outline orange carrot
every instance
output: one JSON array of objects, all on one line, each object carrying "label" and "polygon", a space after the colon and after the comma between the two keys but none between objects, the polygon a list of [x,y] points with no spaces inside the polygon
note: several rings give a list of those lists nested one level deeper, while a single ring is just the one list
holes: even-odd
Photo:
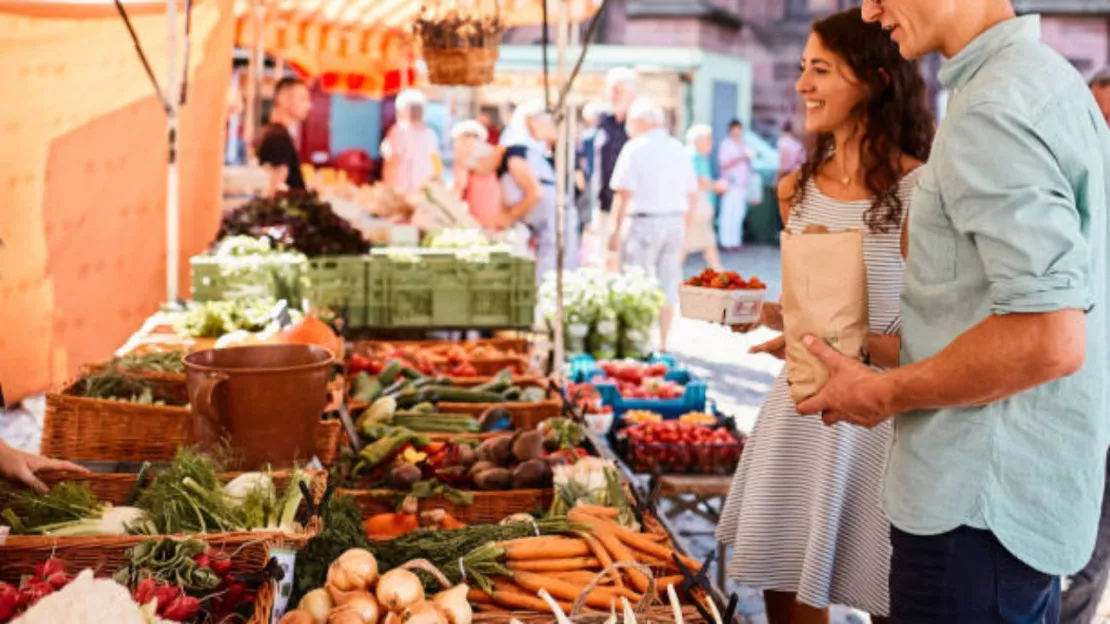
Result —
[{"label": "orange carrot", "polygon": [[676,587],[677,592],[685,578],[681,575],[674,575],[672,576],[661,577],[656,579],[657,587],[657,591],[661,597],[665,594],[667,586],[672,585]]},{"label": "orange carrot", "polygon": [[[515,610],[520,609],[543,612],[550,612],[550,606],[543,600],[535,595],[531,595],[513,584],[495,582],[492,599],[495,604]],[[572,604],[557,600],[558,604],[564,611],[569,612]]]},{"label": "orange carrot", "polygon": [[416,514],[404,513],[385,513],[372,516],[365,521],[363,525],[364,531],[371,540],[386,541],[406,534],[419,528],[419,522]]},{"label": "orange carrot", "polygon": [[615,520],[619,515],[619,510],[613,507],[608,507],[583,503],[576,503],[575,508],[589,514],[597,517]]},{"label": "orange carrot", "polygon": [[613,521],[595,517],[597,522],[611,531],[625,544],[629,547],[636,550],[673,563],[671,554],[677,554],[680,561],[692,571],[697,571],[703,565],[693,558],[677,553],[672,549],[648,539],[642,534],[631,530]]},{"label": "orange carrot", "polygon": [[506,559],[555,559],[590,556],[591,552],[589,546],[582,539],[557,536],[543,536],[539,537],[522,538],[505,541],[497,544],[506,549]]},{"label": "orange carrot", "polygon": [[[597,538],[591,536],[586,536],[585,541],[597,559],[601,568],[606,569],[613,565],[612,559],[609,553]],[[610,574],[609,578],[614,579],[618,586],[624,587],[623,581],[619,573],[615,571]]]},{"label": "orange carrot", "polygon": [[[577,570],[573,571],[567,571],[551,572],[550,576],[561,580],[580,585],[585,586],[596,577],[598,572],[594,570]],[[604,585],[611,581],[602,578],[601,585]]]},{"label": "orange carrot", "polygon": [[572,571],[598,567],[599,563],[595,557],[575,557],[573,558],[508,560],[508,567],[513,570],[534,571]]},{"label": "orange carrot", "polygon": [[[616,561],[635,561],[632,551],[620,540],[609,525],[615,525],[616,523],[595,517],[572,508],[567,515],[567,519],[573,522],[580,522],[590,526],[595,536]],[[645,575],[637,570],[629,569],[627,572],[634,588],[641,593],[647,591],[649,581]]]},{"label": "orange carrot", "polygon": [[[554,598],[574,601],[581,595],[586,586],[572,583],[546,575],[521,571],[515,571],[512,580],[526,591],[537,592],[541,589],[546,589]],[[608,609],[614,602],[619,603],[619,591],[633,593],[626,589],[597,587],[586,596],[586,604],[597,608]]]},{"label": "orange carrot", "polygon": [[490,603],[492,600],[491,596],[481,589],[477,587],[472,587],[468,593],[468,601],[475,603]]}]

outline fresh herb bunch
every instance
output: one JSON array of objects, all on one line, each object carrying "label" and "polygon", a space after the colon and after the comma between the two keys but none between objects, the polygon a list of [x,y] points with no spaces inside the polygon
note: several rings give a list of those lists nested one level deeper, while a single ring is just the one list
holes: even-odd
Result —
[{"label": "fresh herb bunch", "polygon": [[297,566],[293,591],[289,604],[298,604],[300,600],[307,592],[326,585],[328,566],[347,550],[353,548],[370,548],[370,543],[363,529],[361,512],[353,497],[338,495],[334,495],[329,497],[322,511],[323,530],[309,541],[305,547],[297,554]]},{"label": "fresh herb bunch", "polygon": [[142,490],[135,505],[145,511],[158,534],[192,533],[197,532],[221,532],[235,529],[242,524],[239,511],[223,495],[222,484],[217,477],[218,467],[214,461],[192,450],[183,448],[178,450],[170,466],[155,477],[151,484]]},{"label": "fresh herb bunch", "polygon": [[175,351],[157,352],[119,356],[109,361],[108,367],[131,372],[139,371],[177,373],[184,372],[183,351]]},{"label": "fresh herb bunch", "polygon": [[137,376],[117,367],[109,366],[85,376],[78,385],[77,394],[84,397],[109,400],[119,400],[142,404],[155,405],[186,405],[183,401],[163,383]]},{"label": "fresh herb bunch", "polygon": [[0,500],[4,500],[7,506],[0,512],[0,516],[6,524],[10,525],[14,534],[23,534],[34,533],[36,528],[84,519],[99,512],[102,506],[91,489],[88,483],[61,482],[44,495],[28,490],[13,487],[0,478]]},{"label": "fresh herb bunch", "polygon": [[298,191],[277,194],[271,198],[256,198],[224,216],[216,240],[235,235],[268,236],[280,247],[295,249],[310,257],[326,255],[354,255],[368,253],[369,245],[349,222],[336,214],[328,203],[321,201],[315,193]]}]

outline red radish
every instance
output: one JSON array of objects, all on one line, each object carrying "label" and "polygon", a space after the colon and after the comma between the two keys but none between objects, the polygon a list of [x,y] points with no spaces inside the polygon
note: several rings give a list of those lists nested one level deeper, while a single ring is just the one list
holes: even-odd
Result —
[{"label": "red radish", "polygon": [[62,559],[52,557],[42,563],[38,564],[33,567],[33,572],[35,577],[45,579],[57,572],[65,572],[65,563]]},{"label": "red radish", "polygon": [[182,595],[180,588],[172,585],[158,585],[155,590],[155,596],[158,601],[158,607],[159,611],[167,608],[175,600]]},{"label": "red radish", "polygon": [[54,589],[47,583],[39,581],[31,581],[22,591],[27,600],[27,604],[33,604],[42,598],[54,592]]},{"label": "red radish", "polygon": [[157,584],[153,578],[149,577],[139,583],[133,595],[136,602],[141,605],[145,605],[156,597],[156,590]]},{"label": "red radish", "polygon": [[194,556],[194,560],[198,566],[203,567],[211,567],[211,557],[206,553],[205,553]]},{"label": "red radish", "polygon": [[70,582],[71,578],[63,571],[58,571],[51,574],[46,578],[46,582],[55,590],[61,589]]},{"label": "red radish", "polygon": [[218,554],[211,557],[209,565],[213,572],[222,577],[230,572],[232,565],[231,559],[226,554]]},{"label": "red radish", "polygon": [[171,602],[162,616],[166,619],[182,622],[192,619],[200,609],[200,603],[197,598],[185,595],[181,595],[175,601]]}]

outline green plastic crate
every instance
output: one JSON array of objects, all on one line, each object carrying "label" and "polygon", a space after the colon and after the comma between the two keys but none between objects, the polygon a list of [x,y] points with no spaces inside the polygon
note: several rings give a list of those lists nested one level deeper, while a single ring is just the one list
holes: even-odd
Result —
[{"label": "green plastic crate", "polygon": [[452,251],[426,250],[407,250],[402,253],[415,255],[420,260],[413,262],[391,258],[388,251],[374,252],[371,257],[368,279],[369,289],[368,325],[375,327],[463,328],[506,328],[531,326],[536,298],[533,262],[515,257],[503,252],[490,253],[487,261],[461,259]]},{"label": "green plastic crate", "polygon": [[352,327],[361,327],[367,325],[369,312],[368,299],[369,293],[368,284],[369,256],[329,256],[310,259],[308,273],[310,284],[307,294],[309,301],[314,305],[320,305],[338,309],[347,309],[347,324]]},{"label": "green plastic crate", "polygon": [[[368,256],[326,256],[309,259],[306,270],[310,285],[304,294],[312,305],[347,309],[348,325],[355,327],[365,326],[368,319],[368,297],[367,274],[369,266]],[[191,259],[192,280],[192,299],[196,301],[220,300],[256,296],[275,296],[277,288],[274,283],[245,286],[234,278],[222,275],[219,264],[225,259],[209,256],[197,256]]]}]

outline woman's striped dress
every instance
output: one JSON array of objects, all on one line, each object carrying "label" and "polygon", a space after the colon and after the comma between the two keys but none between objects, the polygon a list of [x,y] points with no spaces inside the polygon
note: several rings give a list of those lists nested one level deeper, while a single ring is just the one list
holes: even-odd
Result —
[{"label": "woman's striped dress", "polygon": [[[828,427],[816,416],[799,416],[789,398],[785,369],[775,382],[762,407],[729,494],[717,532],[719,541],[734,547],[727,575],[747,586],[763,590],[797,593],[798,601],[818,608],[841,603],[879,616],[888,613],[889,525],[881,506],[881,487],[892,431],[890,422],[871,430],[843,423]],[[871,332],[894,333],[900,330],[899,309],[904,263],[901,254],[899,229],[884,233],[871,232],[861,218],[871,201],[840,201],[826,197],[811,180],[801,210],[791,217],[788,230],[800,233],[806,225],[825,225],[832,231],[857,228],[864,232],[864,257],[867,270]],[[901,180],[898,194],[907,210],[918,174],[915,170]]]}]

